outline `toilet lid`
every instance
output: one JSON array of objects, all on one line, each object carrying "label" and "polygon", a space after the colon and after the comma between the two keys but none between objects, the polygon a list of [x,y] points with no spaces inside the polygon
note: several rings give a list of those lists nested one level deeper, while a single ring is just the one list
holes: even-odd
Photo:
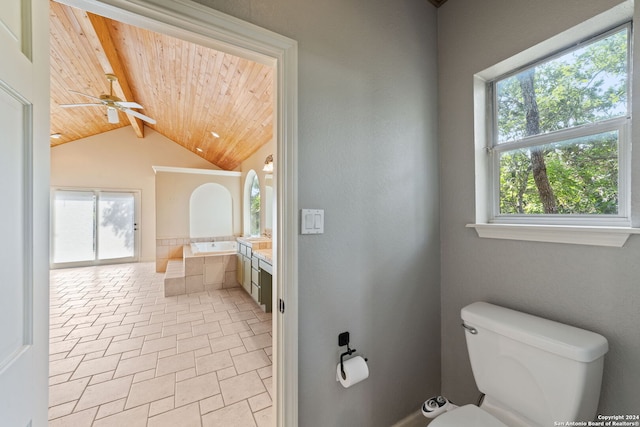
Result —
[{"label": "toilet lid", "polygon": [[469,404],[447,412],[435,418],[427,427],[458,427],[462,426],[485,427],[509,427],[488,413],[476,406]]}]

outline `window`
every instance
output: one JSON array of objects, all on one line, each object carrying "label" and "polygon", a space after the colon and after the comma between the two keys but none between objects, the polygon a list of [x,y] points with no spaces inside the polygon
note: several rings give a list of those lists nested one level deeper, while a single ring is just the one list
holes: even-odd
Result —
[{"label": "window", "polygon": [[252,236],[260,236],[260,208],[261,204],[260,189],[259,183],[257,175],[254,174],[251,185],[250,196],[250,232]]},{"label": "window", "polygon": [[260,236],[261,230],[260,214],[261,210],[261,200],[259,179],[255,171],[250,170],[247,175],[244,186],[244,234],[252,236]]},{"label": "window", "polygon": [[629,56],[630,25],[625,25],[521,69],[489,81],[487,89],[491,106],[489,153],[490,221],[497,223],[584,225],[629,225],[630,137]]}]

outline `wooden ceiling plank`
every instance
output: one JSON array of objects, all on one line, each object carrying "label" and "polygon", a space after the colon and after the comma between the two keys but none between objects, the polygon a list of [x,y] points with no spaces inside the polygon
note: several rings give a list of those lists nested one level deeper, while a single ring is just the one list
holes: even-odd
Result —
[{"label": "wooden ceiling plank", "polygon": [[[112,69],[113,74],[128,80],[131,92],[135,94],[134,100],[149,108],[152,117],[159,119],[154,129],[163,135],[222,169],[233,170],[264,144],[273,139],[273,69],[195,44],[107,19],[105,34],[110,35],[116,56],[125,70],[124,74]],[[66,132],[73,140],[111,129],[102,114],[101,124],[86,116],[93,109],[63,109],[54,103],[79,102],[78,96],[69,93],[64,89],[65,85],[89,94],[95,94],[93,87],[108,88],[102,64],[95,58],[94,48],[85,38],[82,21],[74,15],[58,18],[65,23],[52,23],[52,70],[57,66],[65,69],[52,76],[52,130],[55,122],[65,124],[65,114],[74,113],[66,121],[77,130]],[[211,131],[217,132],[222,137],[214,138]],[[205,152],[197,152],[196,147],[201,147]]]},{"label": "wooden ceiling plank", "polygon": [[235,103],[232,95],[234,88],[234,80],[236,76],[236,70],[240,58],[236,57],[230,57],[229,66],[225,68],[223,66],[224,73],[223,77],[224,83],[224,94],[221,94],[219,102],[223,103],[222,114],[223,117],[228,118],[233,117],[235,122],[236,113],[234,114]]},{"label": "wooden ceiling plank", "polygon": [[[186,114],[183,119],[186,124],[186,128],[183,136],[186,148],[193,152],[197,143],[197,139],[194,135],[195,125],[195,118],[198,107],[198,103],[193,94],[195,84],[187,84],[184,90],[183,103],[191,105],[193,109],[191,114]],[[192,71],[195,64],[195,59],[192,48],[188,48],[184,50],[182,50],[185,64],[183,64],[182,69],[185,81]]]},{"label": "wooden ceiling plank", "polygon": [[194,136],[193,152],[203,157],[205,156],[204,151],[202,154],[195,149],[197,146],[203,149],[208,139],[214,137],[208,131],[211,125],[209,118],[211,113],[207,107],[207,98],[204,94],[205,86],[208,80],[206,72],[207,68],[207,62],[202,47],[194,45],[195,64],[197,64],[194,69],[200,78],[196,79],[196,84],[193,85],[193,95],[195,103],[195,108],[193,116],[193,122]]},{"label": "wooden ceiling plank", "polygon": [[101,67],[87,43],[83,30],[73,14],[73,10],[67,6],[54,2],[50,2],[50,47],[51,133],[61,133],[62,137],[58,139],[51,139],[50,145],[55,146],[124,126],[109,124],[106,119],[103,108],[73,108],[65,109],[58,106],[62,103],[88,102],[89,100],[68,91],[73,88],[84,93],[94,94],[104,89],[106,84]]},{"label": "wooden ceiling plank", "polygon": [[[74,15],[71,7],[52,2],[51,7],[52,13],[57,13],[58,18],[58,26],[52,26],[52,31],[55,37],[52,37],[52,46],[56,46],[58,55],[65,60],[61,61],[62,66],[57,69],[58,73],[64,73],[63,78],[64,81],[74,81],[71,69],[74,73],[79,72],[83,76],[93,79],[96,63],[95,57],[91,51],[86,49],[85,44],[81,42],[84,37],[84,32]],[[74,89],[82,90],[86,90],[88,87],[74,87]],[[103,89],[105,85],[101,82],[97,88]],[[56,77],[60,77],[60,74],[52,74]]]},{"label": "wooden ceiling plank", "polygon": [[[135,101],[135,97],[130,88],[127,78],[127,74],[124,66],[121,62],[109,31],[107,19],[98,15],[74,9],[74,14],[82,27],[89,42],[102,67],[105,74],[112,74],[116,75],[118,79],[117,84],[114,84],[114,90],[116,95],[126,101]],[[142,120],[126,113],[126,116],[138,138],[144,138],[144,126]]]}]

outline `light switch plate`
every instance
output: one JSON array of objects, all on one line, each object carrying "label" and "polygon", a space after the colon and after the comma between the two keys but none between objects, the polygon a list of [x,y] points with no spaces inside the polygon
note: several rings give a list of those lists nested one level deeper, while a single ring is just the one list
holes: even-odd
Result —
[{"label": "light switch plate", "polygon": [[324,210],[320,209],[301,209],[301,234],[324,234]]}]

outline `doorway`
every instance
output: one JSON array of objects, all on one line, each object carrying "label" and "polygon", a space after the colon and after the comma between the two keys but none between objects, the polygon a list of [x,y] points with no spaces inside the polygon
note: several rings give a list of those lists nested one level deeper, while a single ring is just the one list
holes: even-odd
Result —
[{"label": "doorway", "polygon": [[278,157],[278,166],[274,173],[276,216],[273,229],[274,251],[274,307],[280,308],[273,315],[273,326],[274,340],[273,347],[276,426],[297,426],[297,372],[298,368],[297,351],[297,235],[298,219],[297,196],[297,43],[292,40],[187,0],[172,3],[156,0],[139,0],[134,3],[115,0],[57,0],[61,3],[146,29],[169,35],[272,66],[276,69],[275,94],[276,111],[274,123]]},{"label": "doorway", "polygon": [[57,189],[52,191],[52,215],[51,264],[52,268],[60,268],[115,263],[136,262],[139,258],[139,247],[137,233],[140,193],[136,191],[117,191],[66,189]]}]

